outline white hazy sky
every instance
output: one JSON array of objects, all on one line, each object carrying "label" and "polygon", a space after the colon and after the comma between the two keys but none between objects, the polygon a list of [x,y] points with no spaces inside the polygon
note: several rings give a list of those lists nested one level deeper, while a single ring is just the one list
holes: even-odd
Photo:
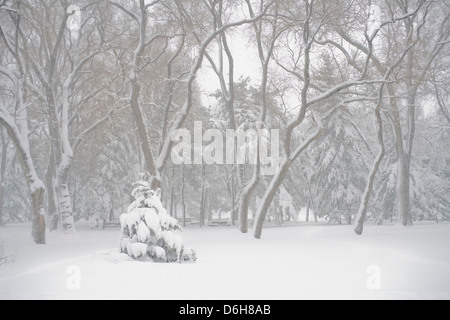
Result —
[{"label": "white hazy sky", "polygon": [[[230,49],[233,53],[235,68],[235,82],[237,82],[241,76],[246,77],[250,77],[252,84],[258,84],[261,78],[261,65],[255,48],[249,44],[245,37],[238,35],[228,38]],[[205,106],[209,106],[215,103],[215,99],[208,96],[220,88],[220,84],[217,76],[210,65],[209,61],[205,58],[201,69],[198,75],[198,82],[203,91],[202,100]],[[228,65],[226,56],[224,56],[225,70],[228,70]],[[226,75],[228,78],[228,73]]]}]

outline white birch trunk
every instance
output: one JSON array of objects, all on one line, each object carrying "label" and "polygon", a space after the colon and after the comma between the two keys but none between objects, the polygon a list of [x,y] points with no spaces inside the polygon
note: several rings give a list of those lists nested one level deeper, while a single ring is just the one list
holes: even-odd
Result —
[{"label": "white birch trunk", "polygon": [[56,189],[58,197],[58,202],[60,214],[60,223],[62,228],[65,233],[74,233],[75,229],[72,204],[68,184],[68,175],[73,159],[73,151],[69,139],[69,124],[68,115],[70,103],[69,98],[70,87],[76,74],[75,70],[66,80],[63,87],[61,121],[61,146],[62,152],[60,161],[57,165],[56,172]]},{"label": "white birch trunk", "polygon": [[25,176],[31,196],[32,204],[32,237],[36,244],[45,244],[45,233],[46,229],[45,225],[44,208],[44,199],[45,185],[38,177],[36,173],[30,150],[28,138],[28,127],[26,113],[26,108],[22,108],[17,125],[14,120],[4,109],[0,108],[0,124],[6,127],[8,133],[16,147]]},{"label": "white birch trunk", "polygon": [[71,199],[68,186],[68,177],[69,165],[60,164],[57,169],[56,178],[56,189],[58,197],[58,201],[60,213],[60,223],[62,228],[65,233],[74,233],[75,229],[73,216],[73,212]]}]

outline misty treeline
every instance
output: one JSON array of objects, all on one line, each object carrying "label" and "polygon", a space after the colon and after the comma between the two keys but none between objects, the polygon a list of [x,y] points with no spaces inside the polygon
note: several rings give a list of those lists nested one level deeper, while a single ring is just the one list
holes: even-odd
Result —
[{"label": "misty treeline", "polygon": [[[198,221],[202,226],[211,220],[213,212],[231,212],[231,223],[247,233],[252,219],[255,238],[260,238],[265,220],[295,220],[298,211],[305,207],[310,220],[324,218],[331,223],[354,223],[355,231],[360,234],[367,219],[380,224],[389,219],[407,226],[418,220],[445,220],[450,218],[450,144],[449,67],[450,3],[443,0],[282,0],[153,0],[45,1],[5,0],[0,8],[0,221],[32,221],[32,232],[35,243],[45,243],[45,229],[73,232],[76,220],[93,218],[108,221],[116,219],[129,206],[132,184],[142,172],[150,172],[153,189],[161,188],[168,213],[183,221]],[[262,176],[262,165],[177,165],[171,162],[172,133],[181,127],[193,131],[195,121],[202,121],[204,129],[215,128],[226,134],[227,129],[280,129],[280,167],[274,176]],[[261,70],[257,79],[240,77],[236,67],[238,58],[252,53]],[[207,68],[220,88],[215,92],[205,92],[197,76]],[[237,39],[245,39],[246,47],[236,47]],[[214,102],[206,106],[205,93]],[[285,194],[292,204],[285,207]]]}]

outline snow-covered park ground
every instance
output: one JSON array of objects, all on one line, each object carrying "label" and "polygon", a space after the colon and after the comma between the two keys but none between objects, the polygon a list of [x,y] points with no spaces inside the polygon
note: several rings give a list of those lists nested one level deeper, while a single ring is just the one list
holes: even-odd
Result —
[{"label": "snow-covered park ground", "polygon": [[423,223],[409,228],[393,226],[367,226],[362,237],[355,236],[350,226],[302,225],[265,229],[262,240],[256,241],[250,235],[243,235],[233,228],[187,228],[182,235],[186,244],[197,251],[198,260],[196,264],[158,264],[132,261],[126,256],[118,253],[119,229],[96,230],[80,227],[76,235],[65,236],[60,233],[47,234],[47,245],[35,246],[30,238],[30,225],[9,225],[4,229],[0,229],[0,236],[7,251],[15,256],[15,263],[0,267],[0,299],[185,299],[189,300],[244,299],[256,300],[301,299],[450,299],[450,224]]}]

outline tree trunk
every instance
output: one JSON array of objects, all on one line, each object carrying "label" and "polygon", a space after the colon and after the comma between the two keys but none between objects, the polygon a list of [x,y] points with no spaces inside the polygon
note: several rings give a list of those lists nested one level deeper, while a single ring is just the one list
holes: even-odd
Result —
[{"label": "tree trunk", "polygon": [[183,225],[184,229],[186,226],[186,211],[184,202],[182,202],[181,205],[181,210]]},{"label": "tree trunk", "polygon": [[404,226],[408,226],[412,225],[412,221],[410,211],[410,164],[407,155],[403,154],[399,156],[397,166],[397,186],[396,190],[397,208],[397,223],[400,223]]},{"label": "tree trunk", "polygon": [[199,225],[201,228],[204,224],[204,195],[205,189],[203,185],[201,191],[200,206],[199,221]]},{"label": "tree trunk", "polygon": [[254,232],[254,237],[257,239],[261,239],[262,231],[267,214],[268,210],[269,210],[273,200],[276,195],[279,188],[282,184],[289,170],[291,164],[291,160],[284,158],[279,170],[272,180],[265,194],[261,200],[261,202],[257,209],[255,229]]},{"label": "tree trunk", "polygon": [[31,196],[32,200],[32,236],[36,244],[46,244],[45,234],[46,228],[44,214],[44,198],[45,188],[38,188],[32,192]]},{"label": "tree trunk", "polygon": [[0,182],[0,227],[4,227],[3,217],[3,213],[4,195],[4,187],[2,182]]},{"label": "tree trunk", "polygon": [[[370,196],[372,192],[375,178],[385,154],[385,149],[383,131],[383,120],[381,115],[383,103],[383,91],[386,85],[382,84],[380,89],[377,106],[375,110],[375,114],[377,122],[377,137],[380,150],[378,155],[373,164],[372,170],[371,170],[363,197],[360,206],[358,213],[355,220],[354,229],[357,235],[362,235],[363,231],[364,223],[366,217],[369,204]],[[388,79],[390,72],[388,71],[383,78]]]},{"label": "tree trunk", "polygon": [[171,192],[171,201],[170,199],[171,205],[171,211],[170,215],[176,219],[177,219],[177,214],[175,198],[175,191],[173,186],[172,185]]},{"label": "tree trunk", "polygon": [[59,217],[57,201],[56,197],[55,184],[55,167],[53,147],[51,147],[50,155],[45,178],[46,179],[47,193],[47,220],[49,224],[49,231],[56,231],[58,227],[59,221]]},{"label": "tree trunk", "polygon": [[[315,223],[319,222],[318,221],[317,213],[316,212],[314,203],[312,195],[311,186],[311,181],[308,181],[308,193],[309,199],[308,204],[308,208],[313,211],[313,214]],[[308,220],[309,218],[309,211],[308,213]]]},{"label": "tree trunk", "polygon": [[282,220],[281,216],[279,198],[279,193],[277,197],[277,195],[275,196],[273,201],[272,210],[274,218],[274,220],[278,226],[281,226],[282,224]]},{"label": "tree trunk", "polygon": [[178,219],[177,204],[177,202],[175,198],[175,188],[172,187],[172,193],[170,197],[171,198],[170,203],[171,201],[172,218],[173,217],[176,219]]},{"label": "tree trunk", "polygon": [[147,8],[146,8],[143,0],[139,1],[141,13],[140,30],[139,36],[140,36],[138,45],[134,52],[132,70],[130,71],[131,95],[130,105],[136,124],[140,144],[146,165],[147,171],[151,174],[152,178],[151,186],[153,190],[157,190],[161,185],[160,175],[156,168],[153,154],[151,149],[144,117],[140,104],[140,84],[138,78],[138,73],[141,68],[141,62],[146,46],[146,38],[148,22]]},{"label": "tree trunk", "polygon": [[[406,146],[404,140],[399,109],[399,107],[395,98],[390,98],[390,108],[395,136],[395,147],[397,155],[397,170],[396,195],[397,223],[406,226],[410,213],[409,178],[409,165],[407,165],[407,154],[405,151]],[[389,84],[386,86],[391,97],[395,97],[396,95],[393,85]]]},{"label": "tree trunk", "polygon": [[177,216],[175,200],[175,190],[174,186],[175,176],[175,169],[176,168],[172,167],[171,174],[171,184],[170,203],[170,216],[175,218],[176,220]]},{"label": "tree trunk", "polygon": [[17,153],[30,191],[32,202],[32,237],[36,244],[45,244],[45,234],[46,230],[45,226],[44,203],[45,186],[39,178],[36,173],[30,150],[28,138],[28,129],[26,121],[26,117],[23,117],[21,129],[15,125],[14,119],[8,114],[0,112],[0,124],[5,126],[7,132],[16,147]]},{"label": "tree trunk", "polygon": [[250,201],[251,196],[252,196],[255,189],[256,189],[259,178],[259,174],[254,174],[251,181],[249,183],[242,191],[241,198],[240,197],[239,218],[239,228],[242,233],[248,233],[248,213]]},{"label": "tree trunk", "polygon": [[201,191],[200,206],[200,210],[199,225],[200,227],[204,226],[205,222],[205,203],[206,195],[205,176],[205,165],[202,165],[202,186]]},{"label": "tree trunk", "polygon": [[[263,125],[266,121],[268,109],[267,88],[268,84],[269,68],[270,62],[272,58],[276,41],[278,37],[277,20],[276,20],[271,23],[272,33],[265,53],[262,35],[262,30],[264,27],[262,21],[260,24],[254,23],[253,25],[256,35],[256,40],[262,71],[261,75],[262,75],[260,88],[261,92],[261,101],[262,105],[259,118],[257,129],[263,129]],[[258,133],[257,144],[257,162],[251,180],[242,192],[239,214],[240,222],[240,229],[242,233],[248,233],[248,211],[251,198],[259,183],[261,174],[260,151],[261,137]],[[254,18],[254,12],[250,1],[246,1],[250,15]]]},{"label": "tree trunk", "polygon": [[2,149],[0,168],[0,227],[4,227],[3,216],[4,194],[4,190],[6,186],[6,162],[8,145],[5,141],[3,133],[3,129],[1,129],[0,136],[1,134]]},{"label": "tree trunk", "polygon": [[236,217],[235,198],[235,193],[234,176],[232,170],[231,172],[231,180],[230,184],[231,196],[231,206],[230,210],[231,214],[231,222],[232,226],[235,226],[236,224]]},{"label": "tree trunk", "polygon": [[211,202],[211,188],[207,188],[206,191],[206,200],[205,198],[206,206],[206,215],[208,223],[210,223],[212,220]]},{"label": "tree trunk", "polygon": [[180,194],[181,192],[181,206],[183,223],[183,227],[186,227],[186,215],[185,196],[185,167],[183,164],[182,169],[182,174],[181,189]]},{"label": "tree trunk", "polygon": [[59,206],[60,212],[60,219],[62,228],[65,233],[74,233],[75,229],[73,215],[73,210],[69,191],[68,184],[68,173],[70,165],[70,160],[67,160],[67,165],[62,165],[57,169],[56,176],[56,189],[58,197]]},{"label": "tree trunk", "polygon": [[115,220],[114,214],[114,210],[111,206],[109,214],[109,219],[107,219],[111,222]]},{"label": "tree trunk", "polygon": [[[384,143],[381,148],[380,152],[373,165],[373,167],[369,175],[368,183],[367,183],[358,214],[355,220],[354,229],[357,235],[362,235],[363,231],[364,223],[366,216],[370,198],[375,180],[375,178],[382,160],[383,160],[385,154]],[[382,134],[382,128],[381,130],[381,136]]]},{"label": "tree trunk", "polygon": [[284,223],[283,209],[282,207],[278,205],[276,211],[276,212],[278,216],[279,225],[282,226]]},{"label": "tree trunk", "polygon": [[131,97],[131,107],[132,111],[136,124],[139,140],[143,154],[146,167],[147,171],[151,174],[153,179],[152,184],[152,189],[155,190],[159,188],[161,183],[160,181],[159,174],[157,174],[153,156],[150,146],[147,132],[147,128],[145,124],[142,111],[139,103],[140,91],[140,87],[136,78],[131,81],[132,92]]},{"label": "tree trunk", "polygon": [[[398,167],[399,187],[399,191],[401,190],[400,198],[398,200],[398,208],[401,214],[401,223],[405,226],[412,226],[412,221],[410,195],[410,182],[411,160],[416,128],[416,102],[418,86],[413,82],[420,81],[414,74],[415,62],[415,49],[414,47],[409,50],[407,57],[406,77],[407,93],[407,133],[404,153],[399,158]],[[408,33],[414,28],[413,24],[405,21]]]},{"label": "tree trunk", "polygon": [[308,196],[308,199],[306,211],[306,222],[309,222],[310,208],[311,200]]},{"label": "tree trunk", "polygon": [[[312,143],[318,139],[322,132],[323,128],[322,120],[315,119],[318,125],[315,131],[291,154],[290,146],[290,142],[292,131],[286,135],[287,139],[285,142],[285,148],[290,147],[286,152],[289,156],[285,155],[279,167],[278,172],[274,176],[265,193],[257,210],[256,217],[256,223],[254,231],[254,236],[257,240],[261,238],[264,222],[273,200],[287,175],[292,164]],[[300,117],[300,124],[303,120],[304,115]]]}]

